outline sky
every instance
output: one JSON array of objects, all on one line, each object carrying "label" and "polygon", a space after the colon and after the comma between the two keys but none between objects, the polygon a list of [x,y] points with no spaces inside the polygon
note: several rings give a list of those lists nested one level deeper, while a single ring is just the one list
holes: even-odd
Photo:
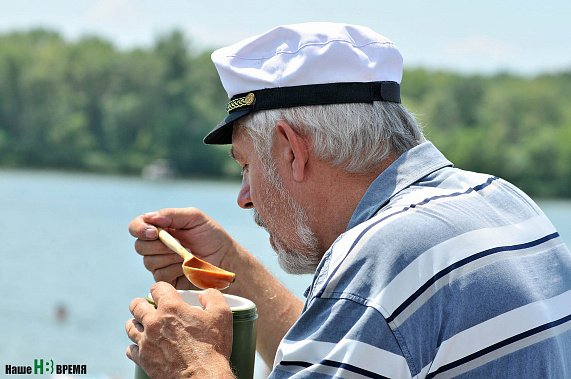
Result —
[{"label": "sky", "polygon": [[256,34],[260,34],[278,25],[314,21],[342,22],[367,26],[395,42],[404,57],[405,68],[424,68],[434,70],[445,70],[468,74],[491,74],[502,72],[524,75],[534,75],[571,69],[571,0],[540,1],[518,0],[400,0],[391,2],[379,0],[292,0],[286,1],[232,0],[0,0],[0,33],[43,27],[58,31],[67,39],[75,41],[86,35],[99,35],[121,49],[146,48],[152,46],[159,36],[177,29],[184,33],[192,47],[198,51],[226,46]]}]

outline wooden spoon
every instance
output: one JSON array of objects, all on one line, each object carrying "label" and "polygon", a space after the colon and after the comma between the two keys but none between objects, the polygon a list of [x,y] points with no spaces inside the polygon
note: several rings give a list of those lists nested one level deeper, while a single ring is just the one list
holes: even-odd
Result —
[{"label": "wooden spoon", "polygon": [[235,274],[217,267],[196,257],[187,250],[174,238],[165,230],[157,227],[159,239],[169,248],[180,255],[184,261],[182,265],[183,272],[189,281],[197,287],[201,289],[213,288],[219,290],[227,288],[235,279]]}]

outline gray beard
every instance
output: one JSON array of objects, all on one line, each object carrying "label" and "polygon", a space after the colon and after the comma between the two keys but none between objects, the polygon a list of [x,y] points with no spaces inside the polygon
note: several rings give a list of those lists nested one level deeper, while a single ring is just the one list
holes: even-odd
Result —
[{"label": "gray beard", "polygon": [[[253,217],[256,224],[264,228],[272,237],[273,242],[272,247],[277,255],[279,265],[286,273],[299,275],[314,273],[322,257],[319,247],[319,241],[308,225],[308,216],[298,204],[288,194],[282,184],[273,167],[266,167],[266,179],[271,185],[264,189],[265,199],[276,199],[275,193],[279,194],[279,201],[283,204],[287,204],[287,214],[284,216],[294,220],[296,239],[292,244],[286,245],[274,235],[269,230],[265,222],[254,207],[253,211]],[[272,225],[280,225],[279,220],[273,220],[275,204],[271,202],[268,205],[268,217]]]}]

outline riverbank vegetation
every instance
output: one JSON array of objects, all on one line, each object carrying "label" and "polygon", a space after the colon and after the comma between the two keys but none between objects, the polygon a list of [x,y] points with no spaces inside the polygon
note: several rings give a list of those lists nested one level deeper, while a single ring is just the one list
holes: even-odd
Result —
[{"label": "riverbank vegetation", "polygon": [[[210,52],[193,50],[182,33],[176,31],[159,37],[152,48],[122,51],[101,38],[87,37],[75,42],[66,41],[58,33],[44,30],[0,34],[0,167],[53,168],[124,174],[138,174],[147,166],[159,160],[170,162],[181,175],[225,177],[238,175],[239,167],[227,157],[227,147],[204,146],[201,139],[225,116],[226,95],[210,60]],[[516,184],[533,196],[556,197],[571,197],[571,61],[569,71],[540,75],[532,78],[506,74],[473,76],[406,68],[402,85],[403,104],[417,115],[427,135],[457,167],[497,175]]]}]

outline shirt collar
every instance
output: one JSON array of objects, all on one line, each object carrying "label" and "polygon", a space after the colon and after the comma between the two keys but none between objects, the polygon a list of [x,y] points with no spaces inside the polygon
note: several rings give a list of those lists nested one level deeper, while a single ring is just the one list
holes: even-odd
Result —
[{"label": "shirt collar", "polygon": [[401,191],[430,173],[445,167],[451,167],[453,166],[431,142],[425,142],[411,149],[403,154],[378,176],[371,184],[355,210],[349,223],[347,230],[350,229],[374,216],[380,208],[386,204],[391,198]]}]

